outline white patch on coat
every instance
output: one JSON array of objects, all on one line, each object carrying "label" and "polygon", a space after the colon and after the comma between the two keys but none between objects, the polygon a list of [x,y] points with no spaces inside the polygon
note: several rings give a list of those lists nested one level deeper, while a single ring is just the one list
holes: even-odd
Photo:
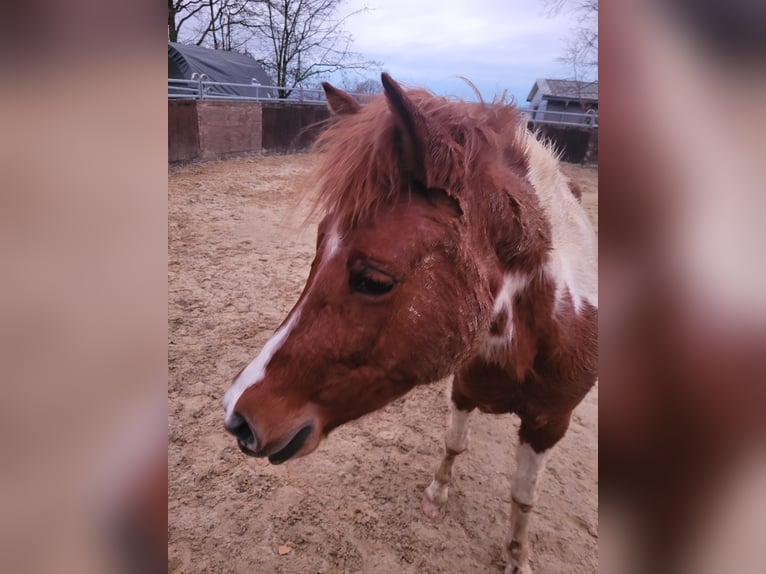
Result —
[{"label": "white patch on coat", "polygon": [[597,237],[584,209],[571,192],[568,178],[559,170],[558,160],[552,151],[524,128],[526,143],[526,155],[528,163],[528,178],[537,194],[541,206],[548,217],[551,227],[553,248],[545,270],[555,282],[556,305],[559,305],[567,290],[570,294],[576,311],[580,313],[584,302],[598,308],[598,250]]},{"label": "white patch on coat", "polygon": [[247,389],[261,381],[264,377],[267,366],[273,356],[286,340],[300,316],[300,309],[296,309],[287,322],[280,327],[265,344],[258,356],[249,363],[226,392],[223,399],[223,405],[226,412],[226,421],[230,418],[240,397]]},{"label": "white patch on coat", "polygon": [[511,343],[513,336],[513,305],[515,297],[525,289],[530,278],[526,275],[512,272],[504,274],[503,283],[495,298],[493,308],[492,319],[495,320],[504,312],[507,318],[505,333],[497,335],[491,334],[488,339],[484,354],[488,356],[495,352],[505,350]]},{"label": "white patch on coat", "polygon": [[540,479],[550,454],[550,449],[539,453],[535,452],[531,446],[527,443],[519,443],[516,454],[516,470],[513,477],[511,497],[522,504],[529,505],[535,505]]},{"label": "white patch on coat", "polygon": [[325,250],[325,256],[322,261],[324,262],[332,258],[341,246],[342,244],[341,237],[337,231],[334,228],[330,233],[327,242]]},{"label": "white patch on coat", "polygon": [[457,453],[463,452],[468,446],[468,437],[469,427],[468,423],[471,412],[460,410],[453,405],[449,415],[445,444],[448,449]]}]

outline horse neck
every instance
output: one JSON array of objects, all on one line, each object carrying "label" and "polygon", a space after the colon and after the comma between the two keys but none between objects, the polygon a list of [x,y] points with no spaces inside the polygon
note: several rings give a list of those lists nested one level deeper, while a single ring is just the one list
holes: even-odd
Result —
[{"label": "horse neck", "polygon": [[484,252],[486,259],[496,272],[517,274],[531,276],[539,274],[548,260],[552,245],[551,228],[544,211],[532,186],[523,178],[512,172],[507,172],[499,183],[489,182],[473,195],[470,207],[466,213],[472,238],[479,251]]}]

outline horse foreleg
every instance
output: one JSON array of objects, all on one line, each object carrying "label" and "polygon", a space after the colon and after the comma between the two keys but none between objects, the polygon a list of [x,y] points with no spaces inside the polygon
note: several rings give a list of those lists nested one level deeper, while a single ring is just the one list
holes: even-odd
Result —
[{"label": "horse foreleg", "polygon": [[527,443],[519,443],[516,455],[517,465],[512,484],[511,519],[510,531],[506,540],[505,551],[507,562],[506,574],[531,574],[528,562],[529,554],[528,527],[531,511],[537,500],[537,492],[541,475],[545,465],[549,451],[537,452]]},{"label": "horse foreleg", "polygon": [[426,516],[433,519],[439,517],[443,514],[448,495],[449,486],[452,478],[452,470],[455,458],[468,448],[468,422],[471,411],[464,411],[457,408],[453,402],[450,412],[445,439],[445,454],[434,476],[433,480],[426,490],[421,505],[422,510]]},{"label": "horse foreleg", "polygon": [[512,501],[510,530],[505,544],[504,553],[508,562],[505,574],[532,574],[528,561],[529,557],[528,526],[531,513],[536,503],[540,481],[551,449],[564,435],[569,425],[569,413],[548,420],[544,425],[537,426],[522,419],[516,456],[516,468],[512,483]]}]

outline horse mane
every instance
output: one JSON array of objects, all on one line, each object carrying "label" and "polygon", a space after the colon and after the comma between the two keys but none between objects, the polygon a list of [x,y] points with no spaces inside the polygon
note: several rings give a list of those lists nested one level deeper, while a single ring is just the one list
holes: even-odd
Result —
[{"label": "horse mane", "polygon": [[[411,179],[405,171],[399,147],[396,122],[383,95],[364,105],[357,113],[332,116],[329,127],[315,141],[314,148],[321,158],[315,173],[317,192],[312,212],[334,213],[343,228],[354,225],[361,219],[373,214],[382,206],[389,205],[411,189]],[[449,156],[432,158],[435,172],[447,175],[443,187],[451,195],[460,198],[482,180],[491,179],[498,183],[508,174],[503,171],[511,168],[518,174],[525,173],[526,128],[521,114],[513,103],[507,103],[504,96],[490,103],[473,103],[436,96],[423,89],[409,89],[406,94],[428,119],[440,138],[447,138],[449,146],[458,152]]]}]

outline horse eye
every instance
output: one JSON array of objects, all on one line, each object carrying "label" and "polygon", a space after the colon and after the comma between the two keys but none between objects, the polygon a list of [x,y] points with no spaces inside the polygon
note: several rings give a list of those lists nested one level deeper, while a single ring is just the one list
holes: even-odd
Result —
[{"label": "horse eye", "polygon": [[350,278],[350,285],[353,290],[359,293],[377,296],[387,293],[394,287],[395,281],[389,277],[379,272],[364,271],[359,273],[353,273]]}]

